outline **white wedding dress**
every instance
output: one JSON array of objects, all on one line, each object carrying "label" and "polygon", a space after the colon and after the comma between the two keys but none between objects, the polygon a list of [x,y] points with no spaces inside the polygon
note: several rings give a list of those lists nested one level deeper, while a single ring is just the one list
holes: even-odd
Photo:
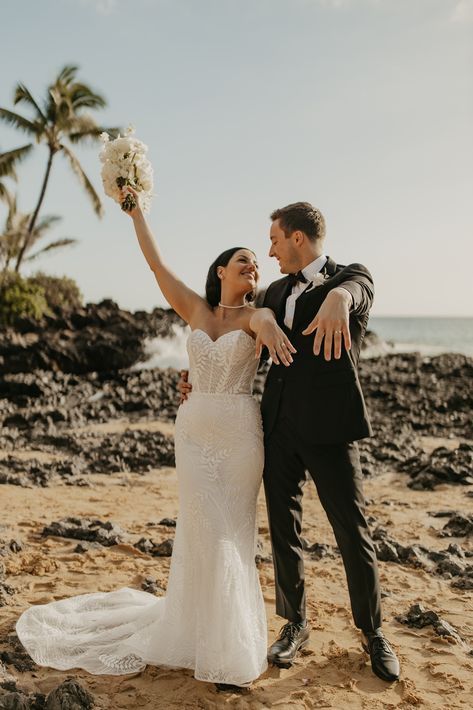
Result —
[{"label": "white wedding dress", "polygon": [[190,364],[189,378],[194,390],[178,411],[175,431],[176,465],[179,488],[179,511],[166,595],[160,598],[143,591],[127,587],[115,591],[88,593],[28,608],[17,621],[16,630],[20,641],[37,664],[58,669],[83,668],[91,673],[120,675],[140,671],[146,664],[193,669],[198,680],[247,685],[266,669],[267,641],[265,608],[254,558],[256,550],[256,503],[263,471],[263,437],[259,405],[251,393],[257,366],[253,339],[244,330],[234,330],[213,341],[204,331],[197,329],[190,333],[187,343]]}]

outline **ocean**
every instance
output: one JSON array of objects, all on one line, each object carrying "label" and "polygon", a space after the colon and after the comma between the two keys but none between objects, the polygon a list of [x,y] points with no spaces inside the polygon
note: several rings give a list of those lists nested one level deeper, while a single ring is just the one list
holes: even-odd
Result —
[{"label": "ocean", "polygon": [[369,321],[368,328],[373,331],[390,345],[389,351],[400,352],[407,352],[418,351],[425,355],[434,355],[449,352],[461,353],[466,355],[473,356],[473,318],[461,317],[380,317],[372,316]]},{"label": "ocean", "polygon": [[[380,317],[372,316],[369,321],[368,328],[376,333],[386,343],[380,348],[375,348],[364,351],[363,357],[370,357],[388,353],[417,351],[426,356],[436,355],[447,352],[461,353],[473,357],[473,318],[419,317]],[[174,333],[171,338],[153,338],[146,343],[146,361],[136,364],[132,369],[137,370],[158,367],[162,368],[171,367],[180,369],[189,367],[186,346],[186,341],[189,329],[173,326]]]}]

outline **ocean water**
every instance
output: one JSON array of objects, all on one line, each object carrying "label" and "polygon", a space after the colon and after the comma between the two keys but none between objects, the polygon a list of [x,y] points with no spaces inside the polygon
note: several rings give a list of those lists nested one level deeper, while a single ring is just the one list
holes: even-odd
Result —
[{"label": "ocean water", "polygon": [[[473,357],[473,318],[446,318],[434,317],[426,318],[404,317],[373,317],[369,321],[368,328],[376,333],[384,341],[383,346],[364,351],[363,357],[370,357],[388,353],[417,351],[427,356],[450,352],[462,353]],[[148,340],[145,347],[146,360],[133,366],[132,370],[173,367],[179,369],[184,369],[188,367],[186,344],[189,329],[173,325],[173,335],[169,338],[156,338]]]},{"label": "ocean water", "polygon": [[407,352],[418,351],[426,355],[433,355],[448,352],[455,352],[473,356],[473,318],[454,317],[380,317],[372,316],[369,321],[368,328],[376,333],[390,346],[388,351],[401,352]]}]

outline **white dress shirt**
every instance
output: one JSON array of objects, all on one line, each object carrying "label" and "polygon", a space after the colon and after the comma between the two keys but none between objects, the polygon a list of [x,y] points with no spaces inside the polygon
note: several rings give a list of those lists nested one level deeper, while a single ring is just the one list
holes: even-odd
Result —
[{"label": "white dress shirt", "polygon": [[308,290],[314,287],[310,283],[313,277],[323,269],[327,261],[327,256],[323,254],[302,269],[301,272],[305,277],[309,283],[305,283],[298,281],[292,288],[291,294],[287,297],[284,321],[285,325],[290,329],[292,326],[295,309],[296,301],[300,294],[307,289]]}]

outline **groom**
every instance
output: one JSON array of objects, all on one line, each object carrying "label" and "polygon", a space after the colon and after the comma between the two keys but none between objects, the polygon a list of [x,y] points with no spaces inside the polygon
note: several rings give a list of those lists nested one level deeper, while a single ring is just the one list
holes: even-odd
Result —
[{"label": "groom", "polygon": [[[298,202],[274,211],[271,216],[269,255],[277,259],[284,277],[270,284],[265,294],[256,346],[258,355],[266,346],[273,363],[267,375],[261,406],[265,437],[264,483],[274,562],[276,593],[276,612],[287,621],[268,653],[268,660],[283,669],[291,666],[299,650],[308,643],[310,630],[306,618],[303,552],[301,537],[302,519],[302,489],[308,472],[316,485],[320,500],[331,523],[344,564],[355,625],[361,630],[362,646],[369,653],[373,672],[384,680],[393,681],[399,679],[399,661],[381,629],[380,593],[376,555],[365,517],[361,467],[356,440],[372,435],[357,372],[357,365],[374,293],[372,277],[362,264],[340,265],[324,254],[325,222],[322,213],[307,202]],[[281,330],[286,335],[297,352],[292,352],[281,338]],[[180,388],[183,398],[191,388],[181,380]]]},{"label": "groom", "polygon": [[[276,590],[276,613],[287,620],[277,640],[269,649],[268,660],[281,667],[290,667],[299,649],[308,643],[309,628],[306,618],[303,553],[301,538],[302,514],[302,491],[307,471],[315,483],[321,503],[331,524],[344,564],[355,625],[361,630],[363,648],[369,653],[373,670],[382,680],[393,681],[399,678],[399,663],[382,630],[379,581],[376,555],[365,517],[361,467],[356,440],[370,436],[371,430],[357,373],[357,365],[374,293],[372,277],[362,264],[340,265],[324,254],[325,222],[322,213],[308,203],[300,202],[276,210],[271,214],[270,255],[278,260],[281,273],[288,275],[269,285],[262,304],[273,311],[277,320],[265,314],[266,321],[256,348],[267,347],[273,361],[267,377],[261,405],[265,437],[265,459],[264,482],[274,562]],[[280,326],[298,352],[281,356]],[[292,360],[289,367],[276,364]],[[315,339],[307,337],[316,330]]]}]

